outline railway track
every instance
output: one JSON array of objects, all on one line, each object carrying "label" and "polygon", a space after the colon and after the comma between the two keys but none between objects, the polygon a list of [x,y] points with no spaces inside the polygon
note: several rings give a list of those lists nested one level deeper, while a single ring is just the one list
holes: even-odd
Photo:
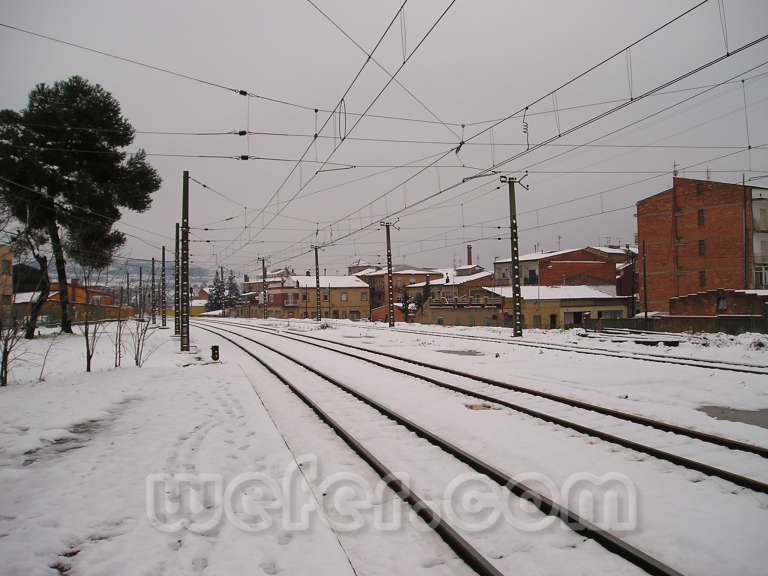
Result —
[{"label": "railway track", "polygon": [[658,354],[642,352],[619,351],[596,347],[569,345],[527,340],[518,340],[467,335],[459,335],[428,331],[414,330],[403,328],[386,328],[368,325],[367,329],[384,330],[445,338],[498,343],[516,346],[570,352],[588,355],[603,356],[702,368],[751,374],[768,375],[768,365],[742,363],[696,358],[684,356]]},{"label": "railway track", "polygon": [[[753,454],[762,458],[768,458],[768,448],[758,446],[611,409],[565,397],[535,390],[420,361],[404,359],[395,355],[348,344],[342,344],[306,335],[290,336],[270,329],[226,321],[205,320],[254,331],[266,333],[347,356],[399,373],[416,378],[445,389],[508,408],[535,418],[574,430],[580,433],[658,458],[680,466],[729,481],[741,487],[768,494],[768,483],[743,474],[737,473],[633,440],[526,406],[519,402],[511,402],[502,398],[450,383],[431,375],[394,365],[390,360],[468,379],[503,390],[509,390],[543,398],[568,406],[604,415],[631,423],[681,435],[709,444]],[[346,348],[381,357],[387,361],[362,356],[337,348]],[[223,329],[233,334],[239,334]]]},{"label": "railway track", "polygon": [[435,511],[407,485],[396,478],[389,467],[381,460],[337,418],[332,415],[300,385],[288,378],[275,365],[253,351],[253,345],[304,369],[328,384],[372,409],[383,418],[393,422],[438,448],[446,455],[480,474],[484,475],[515,496],[533,504],[545,515],[558,518],[580,536],[591,539],[604,548],[649,574],[660,576],[683,576],[680,572],[608,531],[603,529],[474,455],[383,404],[295,357],[262,342],[206,321],[193,323],[196,327],[218,336],[234,345],[260,364],[280,381],[324,422],[364,461],[371,466],[395,493],[412,507],[466,564],[481,575],[501,576],[502,572]]}]

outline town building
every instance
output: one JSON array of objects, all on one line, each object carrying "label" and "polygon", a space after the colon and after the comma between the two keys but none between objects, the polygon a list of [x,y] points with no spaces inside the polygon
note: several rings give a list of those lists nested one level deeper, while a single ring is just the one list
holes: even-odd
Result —
[{"label": "town building", "polygon": [[671,188],[637,202],[638,243],[640,250],[638,265],[639,310],[646,310],[670,312],[670,299],[713,289],[747,290],[768,288],[768,189],[726,183],[675,177]]},{"label": "town building", "polygon": [[[255,274],[245,274],[244,277],[243,288],[242,293],[262,293],[264,278],[262,273],[259,272]],[[274,281],[284,279],[294,274],[293,270],[287,267],[275,270],[267,271],[266,278],[267,284]]]},{"label": "town building", "polygon": [[748,290],[715,289],[691,294],[670,299],[670,315],[677,316],[751,316],[760,317],[768,315],[768,289]]},{"label": "town building", "polygon": [[[493,272],[485,271],[481,266],[473,265],[466,265],[454,269],[438,270],[442,276],[434,280],[430,279],[429,284],[429,297],[436,301],[441,300],[447,302],[459,298],[481,295],[484,287],[493,286]],[[423,293],[427,283],[425,281],[408,285],[406,289],[409,300],[413,301],[418,295]]]},{"label": "town building", "polygon": [[[600,250],[585,248],[532,253],[520,256],[520,273],[521,284],[526,286],[541,285],[545,286],[562,285],[616,285],[616,265],[613,254],[607,254]],[[494,286],[508,286],[512,285],[511,258],[494,260]]]},{"label": "town building", "polygon": [[[347,319],[354,320],[366,319],[370,318],[369,287],[365,282],[354,276],[320,276],[320,302],[321,318]],[[299,276],[293,275],[273,280],[267,285],[267,316],[277,318],[317,318],[317,299],[316,276]],[[259,318],[262,314],[262,308],[253,306],[251,313]]]},{"label": "town building", "polygon": [[13,295],[13,257],[11,247],[7,245],[0,245],[0,306],[6,307],[12,305]]},{"label": "town building", "polygon": [[[442,278],[443,274],[439,271],[428,269],[417,269],[402,266],[394,267],[392,276],[394,300],[401,303],[407,296],[407,288],[412,285],[424,282],[429,278],[430,282]],[[388,304],[388,275],[387,270],[368,269],[357,273],[355,276],[365,282],[370,288],[370,309],[376,308]]]}]

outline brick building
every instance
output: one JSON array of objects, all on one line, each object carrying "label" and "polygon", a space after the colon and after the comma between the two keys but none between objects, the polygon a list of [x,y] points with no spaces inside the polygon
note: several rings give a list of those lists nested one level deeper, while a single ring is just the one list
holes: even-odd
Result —
[{"label": "brick building", "polygon": [[10,306],[12,302],[13,292],[13,259],[11,247],[7,245],[0,245],[0,305],[5,306]]},{"label": "brick building", "polygon": [[[521,281],[523,285],[614,285],[616,281],[616,264],[613,256],[594,249],[586,248],[535,253],[520,256]],[[507,258],[494,261],[494,282],[496,286],[511,286],[511,259]]]},{"label": "brick building", "polygon": [[[431,270],[403,268],[404,269],[393,269],[392,277],[394,298],[395,302],[401,302],[407,295],[406,291],[408,286],[428,280],[435,281],[443,277],[442,272]],[[383,306],[388,304],[387,270],[366,269],[355,275],[370,286],[370,299],[371,309]]]},{"label": "brick building", "polygon": [[[490,287],[493,283],[493,273],[485,270],[480,266],[464,265],[453,270],[441,271],[442,277],[435,279],[430,279],[430,297],[436,300],[450,301],[454,299],[481,295],[484,287]],[[413,300],[418,294],[423,292],[426,285],[426,281],[408,285],[407,290],[408,297]]]},{"label": "brick building", "polygon": [[[369,287],[365,282],[353,276],[320,276],[320,306],[322,318],[349,319],[353,320],[368,319],[370,314]],[[267,316],[275,318],[317,318],[316,276],[298,276],[294,275],[270,282],[267,287]],[[255,316],[262,316],[261,307],[250,309]]]},{"label": "brick building", "polygon": [[[637,202],[638,238],[640,253],[638,268],[639,309],[644,310],[645,293],[644,282],[647,286],[647,310],[670,312],[670,299],[712,289],[747,289],[768,287],[768,190],[735,184],[680,178],[673,178],[672,188]],[[647,277],[643,276],[643,242],[645,246],[645,265]]]},{"label": "brick building", "polygon": [[729,290],[717,289],[691,294],[670,299],[670,314],[676,316],[761,316],[768,313],[768,290]]}]

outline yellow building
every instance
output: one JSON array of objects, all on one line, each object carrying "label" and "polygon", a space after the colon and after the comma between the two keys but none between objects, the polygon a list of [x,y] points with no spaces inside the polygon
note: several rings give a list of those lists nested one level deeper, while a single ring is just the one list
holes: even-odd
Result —
[{"label": "yellow building", "polygon": [[[370,314],[369,287],[366,283],[354,276],[320,276],[320,300],[321,318],[348,319],[353,320],[368,319]],[[275,318],[317,318],[316,276],[289,276],[283,279],[269,283],[267,291],[268,316]],[[260,316],[262,310],[254,308],[255,315]]]}]

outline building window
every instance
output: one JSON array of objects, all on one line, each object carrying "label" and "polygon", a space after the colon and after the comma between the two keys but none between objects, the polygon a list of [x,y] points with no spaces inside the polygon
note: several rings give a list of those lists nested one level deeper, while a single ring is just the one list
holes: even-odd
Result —
[{"label": "building window", "polygon": [[699,226],[703,226],[704,224],[704,209],[698,209],[697,213],[698,225]]},{"label": "building window", "polygon": [[699,240],[698,243],[698,250],[699,256],[705,256],[705,240]]},{"label": "building window", "polygon": [[403,281],[401,277],[398,277],[396,283],[398,289],[402,289],[403,285]]},{"label": "building window", "polygon": [[534,315],[533,320],[533,327],[536,328],[541,328],[542,326],[542,319],[541,315]]},{"label": "building window", "polygon": [[270,304],[274,303],[274,294],[269,294],[268,297],[268,301]]},{"label": "building window", "polygon": [[719,312],[726,311],[727,309],[727,301],[725,296],[718,296],[717,299],[717,311]]},{"label": "building window", "polygon": [[701,183],[697,183],[696,188],[696,192],[697,196],[699,196],[703,195],[703,184]]},{"label": "building window", "polygon": [[302,294],[302,299],[303,301],[307,301],[308,297],[307,299],[307,293],[303,293],[305,294]]},{"label": "building window", "polygon": [[361,301],[364,302],[368,300],[368,294],[364,292],[362,292],[361,295]]},{"label": "building window", "polygon": [[348,293],[346,292],[342,292],[341,295],[341,301],[344,302],[348,301]]},{"label": "building window", "polygon": [[11,273],[11,261],[9,260],[3,260],[1,266],[1,273],[4,275],[10,275]]},{"label": "building window", "polygon": [[324,295],[323,293],[323,301],[328,301],[329,296],[326,292]]},{"label": "building window", "polygon": [[706,271],[703,270],[699,272],[699,284],[700,288],[702,288],[706,287]]},{"label": "building window", "polygon": [[11,296],[8,294],[3,294],[2,297],[2,304],[5,305],[10,305],[11,303]]}]

